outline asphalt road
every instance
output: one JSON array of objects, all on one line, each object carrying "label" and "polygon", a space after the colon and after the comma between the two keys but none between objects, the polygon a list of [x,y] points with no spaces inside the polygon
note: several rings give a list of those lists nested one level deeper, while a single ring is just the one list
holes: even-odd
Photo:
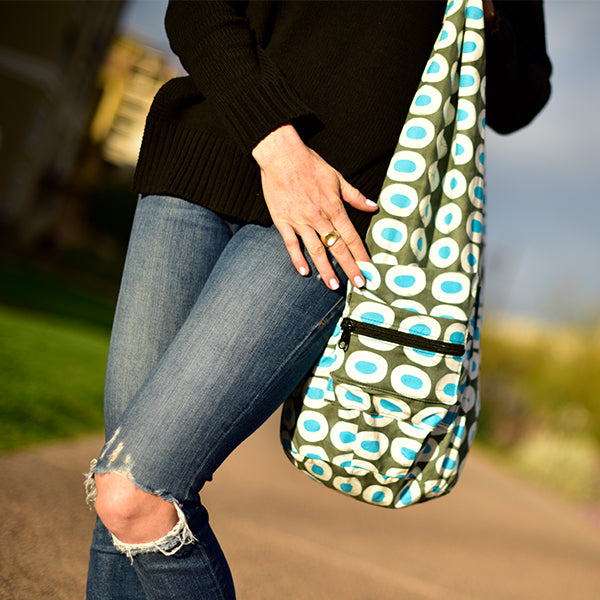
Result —
[{"label": "asphalt road", "polygon": [[[289,465],[278,447],[277,419],[272,419],[228,459],[202,496],[211,514],[212,524],[230,561],[240,600],[536,600],[600,600],[600,524],[581,510],[510,476],[486,456],[473,451],[459,485],[448,497],[397,512],[361,504],[318,486]],[[81,480],[90,458],[100,450],[101,437],[93,437],[0,457],[0,600],[76,600],[84,597],[87,551],[93,519],[84,502]]]}]

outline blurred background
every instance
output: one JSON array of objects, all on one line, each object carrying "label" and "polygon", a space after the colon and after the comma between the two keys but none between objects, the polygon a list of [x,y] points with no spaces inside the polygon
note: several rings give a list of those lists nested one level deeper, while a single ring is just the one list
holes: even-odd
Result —
[{"label": "blurred background", "polygon": [[[0,389],[0,453],[101,429],[103,374],[113,310],[135,202],[130,186],[147,110],[160,84],[182,71],[170,51],[162,26],[166,0],[144,0],[11,2],[0,1]],[[541,115],[523,131],[504,137],[489,132],[487,154],[488,251],[482,379],[482,412],[477,444],[522,475],[554,492],[587,504],[600,506],[600,284],[598,224],[600,220],[595,161],[599,131],[600,80],[597,70],[597,24],[600,20],[600,2],[589,0],[547,0],[546,7],[548,50],[554,66],[552,99]]]}]

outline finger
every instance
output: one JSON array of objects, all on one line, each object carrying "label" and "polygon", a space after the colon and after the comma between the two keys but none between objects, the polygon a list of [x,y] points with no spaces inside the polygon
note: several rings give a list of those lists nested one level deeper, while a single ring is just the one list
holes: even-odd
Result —
[{"label": "finger", "polygon": [[335,258],[342,269],[347,275],[349,280],[357,287],[363,287],[365,284],[365,279],[352,253],[342,237],[341,237],[328,249]]},{"label": "finger", "polygon": [[[318,230],[320,240],[329,233],[333,231],[339,235],[338,239],[327,248],[334,257],[351,282],[358,287],[365,286],[365,281],[360,268],[356,261],[358,260],[369,261],[369,257],[363,245],[361,240],[342,207],[340,207],[340,211],[334,211],[337,216],[337,221],[342,224],[338,228],[330,223],[321,223]],[[354,248],[355,256],[349,246],[348,241]]]},{"label": "finger", "polygon": [[[336,219],[332,220],[335,229],[338,233],[355,261],[370,262],[370,258],[362,240],[347,215],[345,213],[342,215],[338,215]],[[337,255],[334,254],[337,260]]]},{"label": "finger", "polygon": [[366,198],[362,193],[347,182],[343,177],[339,176],[340,188],[340,195],[343,201],[349,204],[355,208],[364,211],[369,211],[374,212],[377,208],[377,203]]},{"label": "finger", "polygon": [[287,225],[276,225],[296,270],[303,276],[309,275],[310,268],[302,252],[297,235],[293,228]]},{"label": "finger", "polygon": [[[370,262],[370,258],[361,238],[354,227],[342,205],[338,203],[338,205],[328,211],[329,213],[330,221],[333,226],[329,231],[336,231],[340,237],[329,249],[332,254],[351,282],[358,287],[363,287],[365,284],[364,276],[356,261]],[[329,227],[328,223],[325,227]]]},{"label": "finger", "polygon": [[[319,238],[319,234],[312,229],[308,229],[301,234],[304,245],[321,277],[329,289],[335,290],[339,288],[339,281],[331,265],[325,248]],[[330,230],[321,234],[328,233]]]}]

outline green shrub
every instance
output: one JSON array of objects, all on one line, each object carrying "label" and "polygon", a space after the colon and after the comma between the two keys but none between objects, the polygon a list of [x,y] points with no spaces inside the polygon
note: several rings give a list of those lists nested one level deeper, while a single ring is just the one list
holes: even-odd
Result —
[{"label": "green shrub", "polygon": [[582,333],[575,330],[536,326],[524,323],[519,326],[490,323],[484,331],[482,343],[481,398],[482,406],[477,439],[511,462],[529,477],[559,488],[568,495],[583,498],[600,498],[600,393],[600,346],[596,336]]},{"label": "green shrub", "polygon": [[586,500],[597,500],[600,496],[600,487],[599,466],[600,448],[594,440],[585,436],[571,436],[563,432],[539,431],[519,441],[511,450],[509,454],[510,463],[522,474],[531,480],[551,487],[571,497]]},{"label": "green shrub", "polygon": [[[17,262],[0,259],[0,304],[34,310],[44,314],[55,315],[103,327],[108,331],[111,327],[116,299],[116,291],[111,287],[100,292],[89,285],[78,285],[73,281],[77,278],[70,274],[53,272],[23,261]],[[89,260],[87,265],[89,271]]]}]

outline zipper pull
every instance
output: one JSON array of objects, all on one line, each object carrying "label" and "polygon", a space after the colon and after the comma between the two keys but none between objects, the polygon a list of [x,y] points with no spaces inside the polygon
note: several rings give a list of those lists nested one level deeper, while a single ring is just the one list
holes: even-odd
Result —
[{"label": "zipper pull", "polygon": [[348,349],[353,328],[353,324],[351,320],[347,318],[344,318],[341,323],[342,333],[341,337],[338,343],[338,347],[344,351],[344,353]]}]

